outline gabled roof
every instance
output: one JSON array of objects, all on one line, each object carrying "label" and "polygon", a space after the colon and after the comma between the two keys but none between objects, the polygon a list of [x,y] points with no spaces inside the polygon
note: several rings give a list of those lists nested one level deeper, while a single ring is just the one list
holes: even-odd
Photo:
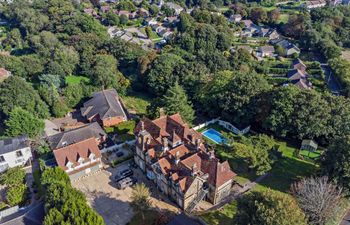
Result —
[{"label": "gabled roof", "polygon": [[83,116],[85,116],[88,118],[94,117],[95,115],[99,115],[100,119],[105,119],[111,117],[118,117],[118,116],[126,118],[126,116],[124,110],[121,105],[119,101],[117,92],[113,89],[109,89],[94,93],[91,99],[84,103],[84,107],[81,108],[81,112]]},{"label": "gabled roof", "polygon": [[301,89],[312,89],[312,83],[306,78],[300,78],[302,79],[294,80],[292,82],[293,84]]},{"label": "gabled roof", "polygon": [[298,69],[294,69],[289,71],[288,71],[287,75],[288,79],[292,81],[294,80],[298,80],[304,78],[308,77],[307,76],[307,74],[305,72]]},{"label": "gabled roof", "polygon": [[10,76],[11,74],[12,73],[4,68],[0,68],[0,80],[2,80]]},{"label": "gabled roof", "polygon": [[292,68],[294,69],[303,68],[304,70],[308,67],[303,63],[303,61],[298,58],[297,58],[293,60],[292,63]]},{"label": "gabled roof", "polygon": [[189,128],[187,124],[185,124],[181,117],[179,113],[169,116],[164,116],[154,120],[153,121],[147,118],[143,118],[140,124],[139,122],[135,129],[135,134],[141,132],[141,123],[142,122],[144,123],[144,127],[147,132],[151,135],[154,140],[161,143],[161,137],[172,137],[175,130],[176,140],[184,139],[189,140],[192,136],[193,140],[201,138],[201,134],[194,130]]},{"label": "gabled roof", "polygon": [[105,132],[100,126],[97,122],[94,122],[78,128],[53,135],[48,137],[48,141],[52,150],[54,150],[69,145],[80,142],[87,139],[94,137],[95,138],[100,138],[103,136],[107,136]]},{"label": "gabled roof", "polygon": [[95,138],[90,138],[80,142],[61,148],[54,150],[53,152],[57,162],[58,166],[64,170],[68,170],[67,163],[70,163],[74,167],[79,165],[80,163],[78,162],[79,158],[82,158],[84,163],[91,161],[90,157],[92,153],[96,158],[102,157],[96,141]]},{"label": "gabled roof", "polygon": [[11,152],[28,147],[30,146],[28,141],[28,137],[26,135],[22,135],[17,137],[0,140],[0,154],[5,154]]},{"label": "gabled roof", "polygon": [[273,46],[261,46],[260,48],[259,46],[259,51],[265,53],[271,53],[275,52],[275,50]]}]

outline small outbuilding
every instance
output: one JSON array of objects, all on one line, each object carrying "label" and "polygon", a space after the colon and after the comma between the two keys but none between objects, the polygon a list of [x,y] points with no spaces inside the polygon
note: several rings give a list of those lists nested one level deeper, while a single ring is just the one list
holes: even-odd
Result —
[{"label": "small outbuilding", "polygon": [[304,139],[302,142],[300,150],[306,150],[311,152],[315,152],[317,150],[318,146],[318,144],[313,140],[308,139]]}]

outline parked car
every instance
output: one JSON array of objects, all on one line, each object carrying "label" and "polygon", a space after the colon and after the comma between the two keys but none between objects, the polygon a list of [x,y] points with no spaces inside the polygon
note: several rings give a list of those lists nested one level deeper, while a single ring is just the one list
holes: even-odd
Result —
[{"label": "parked car", "polygon": [[120,173],[115,176],[115,181],[118,182],[124,179],[133,175],[133,171],[129,169],[126,169],[120,172]]},{"label": "parked car", "polygon": [[121,157],[125,155],[124,154],[123,152],[117,152],[116,155],[117,157]]},{"label": "parked car", "polygon": [[135,184],[136,184],[137,180],[136,178],[131,177],[127,177],[117,182],[117,188],[121,190],[127,188],[125,187],[129,187]]}]

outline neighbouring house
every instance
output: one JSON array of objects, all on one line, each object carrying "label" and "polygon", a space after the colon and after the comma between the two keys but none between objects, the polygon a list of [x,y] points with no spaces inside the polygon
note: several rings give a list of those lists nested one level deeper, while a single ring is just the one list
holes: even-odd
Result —
[{"label": "neighbouring house", "polygon": [[51,149],[51,150],[55,150],[76,143],[92,138],[94,138],[99,145],[101,145],[105,142],[107,138],[107,134],[105,132],[97,122],[94,122],[78,128],[66,131],[47,137],[47,140]]},{"label": "neighbouring house", "polygon": [[241,23],[245,24],[244,25],[244,27],[248,28],[254,25],[254,23],[250,20],[241,20]]},{"label": "neighbouring house", "polygon": [[301,89],[309,90],[312,89],[312,83],[306,78],[302,78],[298,80],[292,80],[291,83]]},{"label": "neighbouring house", "polygon": [[4,68],[0,68],[0,82],[4,81],[6,79],[12,75],[10,71],[9,71]]},{"label": "neighbouring house", "polygon": [[184,9],[183,7],[179,6],[179,5],[172,2],[166,2],[164,5],[168,6],[169,8],[174,9],[175,13],[175,15],[179,15]]},{"label": "neighbouring house", "polygon": [[262,29],[261,27],[256,25],[250,20],[241,20],[241,24],[242,23],[244,24],[244,28],[242,29],[241,36],[244,37],[251,37],[257,33]]},{"label": "neighbouring house", "polygon": [[180,207],[188,212],[192,211],[200,201],[204,199],[216,204],[227,197],[230,193],[236,174],[231,170],[227,161],[221,162],[215,156],[214,151],[208,151],[202,141],[202,135],[196,131],[188,127],[179,114],[175,114],[170,116],[163,116],[154,120],[150,120],[144,117],[135,128],[136,146],[134,157],[136,163],[146,175],[149,179],[153,181],[160,190],[171,199],[175,201]]},{"label": "neighbouring house", "polygon": [[171,31],[167,31],[161,35],[165,40],[169,40],[170,38],[173,34],[173,32]]},{"label": "neighbouring house", "polygon": [[301,89],[312,89],[312,84],[308,79],[308,75],[305,71],[297,69],[293,69],[293,70],[288,71],[287,76],[290,82],[294,85],[300,88]]},{"label": "neighbouring house", "polygon": [[298,80],[302,78],[306,78],[307,76],[306,72],[298,69],[292,69],[294,70],[289,70],[287,74],[288,79],[292,81],[293,80]]},{"label": "neighbouring house", "polygon": [[108,13],[111,9],[111,7],[107,5],[108,6],[101,6],[100,9],[102,13]]},{"label": "neighbouring house", "polygon": [[158,24],[158,21],[154,18],[147,18],[146,21],[147,25],[150,26]]},{"label": "neighbouring house", "polygon": [[314,1],[309,1],[303,4],[302,3],[302,7],[303,7],[309,10],[316,8],[318,8],[323,7],[327,5],[327,2],[324,0],[312,0]]},{"label": "neighbouring house", "polygon": [[124,10],[120,10],[119,12],[118,10],[118,14],[117,12],[118,16],[122,16],[123,15],[127,17],[128,18],[130,18],[130,14],[131,12]]},{"label": "neighbouring house", "polygon": [[286,40],[282,40],[278,42],[277,41],[276,45],[282,47],[283,51],[283,56],[290,56],[294,54],[300,54],[300,49],[298,47]]},{"label": "neighbouring house", "polygon": [[317,150],[318,146],[317,142],[316,142],[313,140],[308,139],[304,139],[301,144],[300,150],[306,150],[311,152],[315,152]]},{"label": "neighbouring house", "polygon": [[242,20],[242,16],[239,14],[233,14],[235,15],[231,15],[229,18],[229,21],[232,22],[237,23],[241,21]]},{"label": "neighbouring house", "polygon": [[173,17],[166,17],[164,20],[164,24],[169,27],[175,25],[179,20],[179,18],[175,16],[171,16]]},{"label": "neighbouring house", "polygon": [[5,171],[9,168],[11,168],[19,166],[23,166],[31,163],[32,158],[32,154],[30,145],[28,137],[24,135],[16,137],[0,140],[0,173]]},{"label": "neighbouring house", "polygon": [[256,35],[259,37],[266,37],[266,36],[270,30],[269,28],[262,28],[256,32]]},{"label": "neighbouring house", "polygon": [[307,67],[303,62],[303,61],[298,58],[297,58],[292,61],[292,65],[291,67],[292,69],[296,69],[302,71],[306,71]]},{"label": "neighbouring house", "polygon": [[274,29],[269,29],[269,30],[265,36],[263,37],[266,37],[270,40],[272,40],[280,38],[280,36],[278,32]]},{"label": "neighbouring house", "polygon": [[260,57],[273,57],[275,52],[275,50],[273,46],[262,46],[258,48],[257,55]]},{"label": "neighbouring house", "polygon": [[93,122],[97,121],[104,127],[108,127],[116,125],[122,122],[127,120],[127,117],[123,108],[120,102],[118,94],[115,89],[107,89],[109,90],[104,90],[93,94],[91,99],[84,103],[82,109],[81,107],[81,112],[82,116],[86,118],[89,122]]},{"label": "neighbouring house", "polygon": [[71,180],[73,181],[91,173],[96,172],[102,168],[101,157],[101,153],[99,148],[98,143],[94,137],[93,137],[53,150],[53,153],[56,160],[58,166],[67,173]]},{"label": "neighbouring house", "polygon": [[86,8],[84,9],[84,13],[85,13],[91,16],[96,17],[98,16],[97,12],[92,8]]},{"label": "neighbouring house", "polygon": [[144,18],[150,17],[149,16],[149,11],[143,8],[140,8],[138,11],[138,16]]}]

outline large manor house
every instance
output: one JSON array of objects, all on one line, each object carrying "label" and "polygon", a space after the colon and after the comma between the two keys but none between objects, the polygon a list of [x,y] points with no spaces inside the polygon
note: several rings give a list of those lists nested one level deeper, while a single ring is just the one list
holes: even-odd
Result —
[{"label": "large manor house", "polygon": [[229,195],[236,174],[231,170],[227,161],[221,163],[215,156],[213,150],[208,150],[203,143],[202,135],[193,129],[190,129],[178,113],[171,116],[163,116],[154,120],[144,118],[140,121],[135,129],[136,143],[136,152],[134,156],[135,161],[142,171],[144,171],[149,179],[153,180],[159,189],[182,208],[188,211],[192,211],[201,200],[207,200],[212,203],[216,204]]}]

